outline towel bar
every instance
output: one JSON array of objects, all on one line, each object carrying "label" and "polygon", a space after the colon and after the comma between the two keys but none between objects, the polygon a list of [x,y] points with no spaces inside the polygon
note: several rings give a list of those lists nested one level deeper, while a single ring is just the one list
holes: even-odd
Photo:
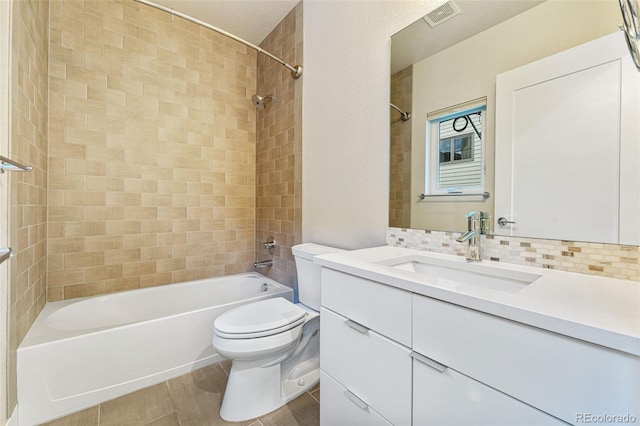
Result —
[{"label": "towel bar", "polygon": [[6,169],[6,171],[12,171],[29,172],[34,168],[31,166],[26,166],[22,164],[15,161],[9,159],[3,156],[0,156],[0,174],[4,173]]},{"label": "towel bar", "polygon": [[490,197],[490,193],[489,192],[479,193],[464,193],[450,192],[452,193],[444,194],[420,194],[419,196],[420,200],[424,200],[425,198],[432,197],[441,197],[462,196],[481,196],[486,199]]},{"label": "towel bar", "polygon": [[11,248],[9,247],[2,247],[4,248],[0,248],[0,263],[2,263],[6,260],[13,256],[13,252]]}]

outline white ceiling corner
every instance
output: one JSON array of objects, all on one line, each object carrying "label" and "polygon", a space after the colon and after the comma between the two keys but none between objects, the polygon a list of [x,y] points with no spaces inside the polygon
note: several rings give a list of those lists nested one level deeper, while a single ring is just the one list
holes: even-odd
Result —
[{"label": "white ceiling corner", "polygon": [[256,45],[260,44],[286,15],[292,10],[299,0],[150,0],[155,3],[173,9],[178,12],[185,14],[219,28]]}]

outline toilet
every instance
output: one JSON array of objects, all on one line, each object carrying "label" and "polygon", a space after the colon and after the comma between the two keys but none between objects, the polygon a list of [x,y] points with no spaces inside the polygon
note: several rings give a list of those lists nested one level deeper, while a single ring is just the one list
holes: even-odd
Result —
[{"label": "toilet", "polygon": [[313,263],[313,257],[322,254],[336,253],[343,250],[316,244],[308,243],[292,247],[297,269],[299,302],[295,304],[283,298],[274,298],[244,305],[220,315],[214,322],[213,346],[219,354],[233,361],[220,412],[221,418],[227,421],[243,421],[264,415],[282,406],[319,383],[320,267]]}]

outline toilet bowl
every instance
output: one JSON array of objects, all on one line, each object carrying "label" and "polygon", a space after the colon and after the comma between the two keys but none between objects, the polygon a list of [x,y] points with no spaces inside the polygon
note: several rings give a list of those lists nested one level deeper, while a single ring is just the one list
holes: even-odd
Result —
[{"label": "toilet bowl", "polygon": [[295,305],[283,298],[274,298],[242,306],[219,317],[214,324],[213,344],[219,354],[229,359],[247,361],[257,360],[261,364],[266,364],[272,362],[271,358],[278,358],[296,347],[301,337],[303,325],[307,319],[307,311]]},{"label": "toilet bowl", "polygon": [[[275,298],[252,304],[248,304],[229,313],[234,315],[233,319],[241,319],[241,314],[246,314],[250,318],[260,318],[255,314],[271,308],[270,317],[274,318],[283,313],[285,320],[271,328],[254,323],[257,328],[251,329],[247,327],[241,332],[230,332],[232,320],[221,316],[215,321],[214,328],[213,344],[219,354],[233,361],[220,412],[221,417],[227,421],[243,421],[263,415],[280,407],[318,383],[319,379],[319,314],[281,298]],[[301,315],[297,320],[286,316],[292,312]],[[250,312],[255,307],[257,312]]]},{"label": "toilet bowl", "polygon": [[338,252],[342,250],[315,244],[303,244],[292,248],[296,260],[300,303],[295,304],[283,298],[273,298],[241,306],[218,317],[214,323],[213,346],[220,355],[233,361],[220,412],[222,419],[229,421],[243,421],[258,417],[275,410],[306,391],[319,382],[319,348],[320,268],[312,262],[315,255]]}]

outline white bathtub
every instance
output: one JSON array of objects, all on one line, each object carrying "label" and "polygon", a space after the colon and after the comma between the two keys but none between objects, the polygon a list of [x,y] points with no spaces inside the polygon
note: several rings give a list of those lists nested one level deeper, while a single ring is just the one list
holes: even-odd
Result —
[{"label": "white bathtub", "polygon": [[102,296],[47,303],[18,348],[17,363],[18,395],[18,419],[21,426],[39,424],[100,403],[219,361],[223,358],[216,353],[211,343],[214,320],[225,311],[242,304],[272,297],[282,297],[293,301],[293,290],[257,273],[249,273],[129,291]]}]

